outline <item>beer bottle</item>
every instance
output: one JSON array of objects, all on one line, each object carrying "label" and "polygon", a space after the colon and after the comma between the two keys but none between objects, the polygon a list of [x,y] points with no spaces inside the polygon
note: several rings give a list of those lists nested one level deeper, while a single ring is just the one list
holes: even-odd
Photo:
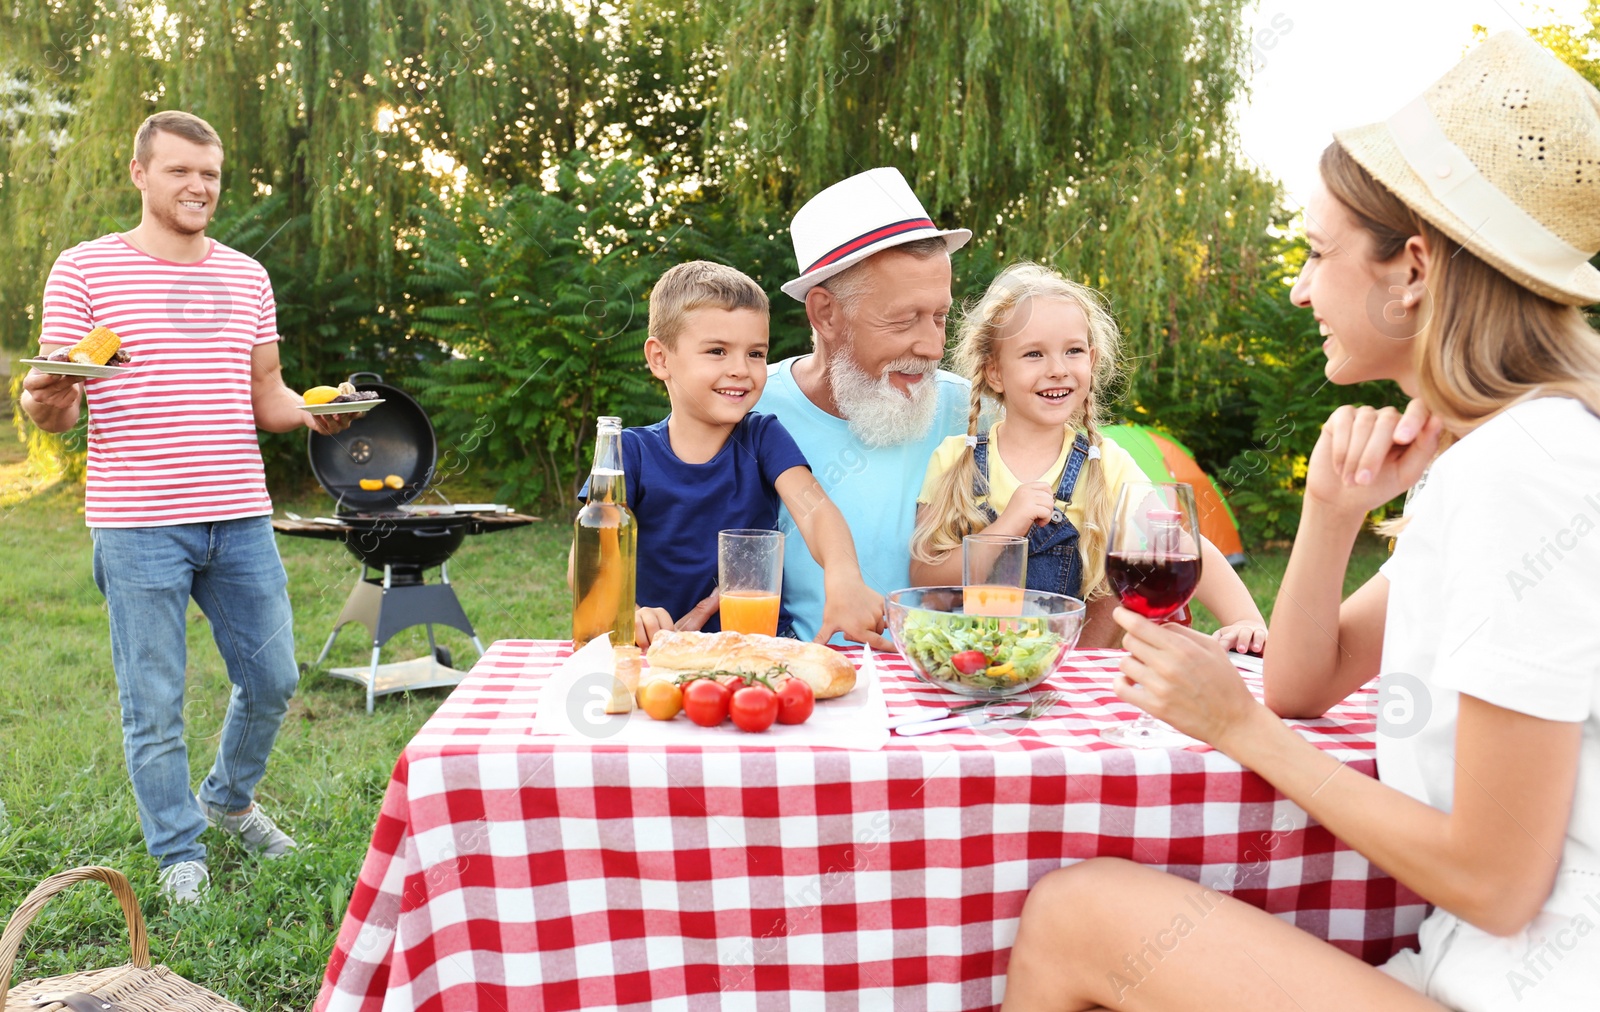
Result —
[{"label": "beer bottle", "polygon": [[634,643],[637,531],[635,518],[627,506],[621,442],[621,419],[613,416],[601,416],[599,423],[586,503],[579,511],[574,522],[573,639],[574,651],[596,637],[611,631],[613,646]]}]

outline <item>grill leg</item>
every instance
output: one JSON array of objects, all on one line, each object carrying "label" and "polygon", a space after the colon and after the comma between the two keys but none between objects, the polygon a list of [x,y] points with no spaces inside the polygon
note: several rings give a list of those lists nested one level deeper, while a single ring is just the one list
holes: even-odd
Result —
[{"label": "grill leg", "polygon": [[[367,687],[367,712],[370,716],[374,711],[375,687],[378,671],[382,640],[375,636],[370,670]],[[386,601],[392,582],[392,572],[390,564],[385,563],[382,583],[383,591],[383,599]],[[380,602],[380,616],[382,611],[382,606]]]},{"label": "grill leg", "polygon": [[374,693],[379,664],[380,648],[375,645],[373,649],[370,669],[366,687],[366,711],[369,716],[374,713],[375,697]]},{"label": "grill leg", "polygon": [[315,664],[319,665],[325,660],[344,625],[353,622],[358,622],[366,626],[375,635],[381,607],[382,593],[367,582],[370,569],[363,563],[360,577],[348,598]]},{"label": "grill leg", "polygon": [[334,630],[327,639],[323,647],[313,666],[320,666],[328,655],[337,637],[340,627],[336,626]]}]

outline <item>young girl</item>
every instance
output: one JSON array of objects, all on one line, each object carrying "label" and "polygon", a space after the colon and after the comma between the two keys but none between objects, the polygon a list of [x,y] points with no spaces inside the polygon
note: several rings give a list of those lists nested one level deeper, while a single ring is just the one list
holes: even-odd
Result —
[{"label": "young girl", "polygon": [[[910,571],[913,585],[956,585],[962,581],[962,536],[980,532],[1028,537],[1027,587],[1082,598],[1090,603],[1089,622],[1080,638],[1080,646],[1108,646],[1121,636],[1108,617],[1114,601],[1104,575],[1110,516],[1122,483],[1145,477],[1131,455],[1101,433],[1097,393],[1105,391],[1117,372],[1118,328],[1098,293],[1037,264],[1019,263],[1003,270],[965,317],[955,354],[955,369],[972,381],[968,436],[945,439],[930,460],[918,507]],[[1246,588],[1219,551],[1204,540],[1201,581],[1196,595],[1224,624],[1216,635],[1227,647],[1257,653],[1265,646],[1266,626]],[[985,432],[979,428],[985,396],[1001,406],[1004,419]]]},{"label": "young girl", "polygon": [[[1275,616],[1264,707],[1247,693],[1212,642],[1117,611],[1131,650],[1116,684],[1118,694],[1254,770],[1344,841],[1435,906],[1420,926],[1420,944],[1377,969],[1255,907],[1225,899],[1135,982],[1123,960],[1147,936],[1170,925],[1200,888],[1194,882],[1120,860],[1092,860],[1046,875],[1028,897],[1010,964],[1004,1009],[1352,1009],[1552,1012],[1595,1008],[1600,991],[1600,619],[1600,339],[1576,307],[1600,301],[1600,274],[1586,262],[1600,246],[1600,207],[1584,179],[1600,160],[1600,93],[1522,32],[1491,36],[1421,97],[1385,123],[1340,132],[1321,160],[1322,188],[1307,205],[1311,256],[1291,295],[1322,323],[1327,377],[1339,383],[1389,377],[1414,399],[1406,411],[1341,408],[1328,421],[1309,462],[1304,511]],[[1379,673],[1406,693],[1410,707],[1379,707],[1377,781],[1307,743],[1278,716],[1315,717]],[[1368,511],[1409,488],[1414,490],[1392,559],[1342,605],[1339,598],[1349,552]]]}]

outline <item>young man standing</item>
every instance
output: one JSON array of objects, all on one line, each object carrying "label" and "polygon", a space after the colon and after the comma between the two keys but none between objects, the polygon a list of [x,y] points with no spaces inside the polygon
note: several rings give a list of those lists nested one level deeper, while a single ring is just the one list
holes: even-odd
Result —
[{"label": "young man standing", "polygon": [[[96,326],[114,330],[131,360],[120,377],[84,380],[31,371],[24,380],[23,409],[44,431],[65,432],[79,420],[81,383],[89,403],[86,517],[94,543],[94,576],[108,603],[113,663],[119,691],[125,752],[147,848],[160,864],[162,892],[178,902],[195,902],[209,879],[201,836],[208,823],[240,838],[245,848],[270,859],[296,847],[252,799],[298,679],[286,576],[277,552],[256,429],[285,433],[305,424],[327,435],[349,426],[349,416],[309,416],[281,377],[273,293],[267,273],[256,261],[205,236],[218,199],[223,152],[219,136],[202,118],[170,110],[149,117],[137,131],[130,176],[143,197],[139,227],[85,242],[60,254],[45,285],[41,339],[42,355],[75,343]],[[185,613],[191,596],[209,620],[233,686],[214,764],[196,796],[191,790],[183,718],[186,658]]]}]

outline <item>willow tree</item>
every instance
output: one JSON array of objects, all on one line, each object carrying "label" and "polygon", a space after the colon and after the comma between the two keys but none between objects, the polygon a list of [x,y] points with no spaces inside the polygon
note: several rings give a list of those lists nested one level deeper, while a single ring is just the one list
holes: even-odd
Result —
[{"label": "willow tree", "polygon": [[[307,382],[350,369],[416,370],[452,351],[414,330],[415,294],[408,282],[427,210],[449,214],[465,194],[493,199],[519,184],[549,189],[563,160],[577,150],[636,161],[652,199],[660,187],[699,172],[702,99],[711,72],[703,46],[666,42],[683,34],[686,21],[674,5],[641,1],[626,7],[547,0],[74,0],[0,5],[0,246],[10,270],[0,275],[0,347],[15,352],[37,338],[39,293],[54,256],[77,242],[137,223],[138,197],[126,178],[134,127],[156,109],[179,108],[201,115],[217,127],[227,150],[221,211],[211,233],[263,261],[274,279],[290,381]],[[572,237],[530,236],[547,247]]]},{"label": "willow tree", "polygon": [[[155,108],[187,108],[217,125],[228,149],[220,237],[266,263],[277,289],[291,381],[327,376],[339,368],[414,369],[459,349],[417,323],[421,300],[451,296],[444,286],[412,283],[429,222],[508,199],[520,187],[556,194],[564,168],[588,158],[631,165],[649,214],[617,216],[625,230],[693,224],[703,253],[755,268],[772,290],[794,268],[784,227],[797,205],[826,184],[876,164],[900,165],[941,221],[972,226],[978,239],[956,262],[964,295],[1014,257],[1045,260],[1108,291],[1138,360],[1133,399],[1181,428],[1227,396],[1217,381],[1238,347],[1230,312],[1257,274],[1272,191],[1236,161],[1227,108],[1243,87],[1242,0],[1124,0],[1120,3],[862,0],[363,0],[8,0],[0,5],[0,143],[0,247],[11,269],[0,275],[0,346],[18,350],[33,341],[43,275],[61,248],[136,220],[137,196],[125,179],[133,127]],[[796,304],[775,298],[777,351],[805,345],[805,329]],[[607,256],[590,234],[525,236],[535,259],[559,246]],[[669,230],[634,247],[664,264],[680,251]],[[540,222],[590,221],[577,190],[574,214],[543,214]]]},{"label": "willow tree", "polygon": [[941,224],[968,226],[977,233],[973,249],[957,260],[967,285],[986,281],[1007,261],[1021,257],[1048,263],[1107,291],[1128,337],[1134,397],[1174,405],[1220,401],[1216,379],[1235,359],[1233,310],[1259,274],[1276,191],[1238,159],[1228,106],[1242,94],[1247,44],[1239,18],[1247,0],[1129,0],[1120,3],[959,0],[938,4],[860,0],[733,0],[720,7],[717,31],[728,65],[711,119],[724,158],[722,179],[750,207],[793,206],[829,183],[873,165],[898,165]]},{"label": "willow tree", "polygon": [[677,11],[641,1],[622,13],[598,5],[512,0],[310,0],[56,0],[0,4],[0,116],[12,129],[0,147],[0,240],[22,268],[5,289],[0,339],[11,348],[25,343],[26,313],[54,253],[82,239],[136,222],[138,201],[126,178],[133,128],[158,107],[195,111],[217,126],[227,149],[223,208],[236,215],[275,195],[273,225],[303,218],[267,247],[294,277],[363,287],[388,311],[402,295],[390,284],[407,249],[408,211],[455,191],[502,181],[535,183],[567,153],[581,147],[627,146],[645,134],[656,157],[694,165],[699,146],[683,140],[702,115],[697,99],[678,97],[680,79],[694,77],[659,39],[676,31]]}]

